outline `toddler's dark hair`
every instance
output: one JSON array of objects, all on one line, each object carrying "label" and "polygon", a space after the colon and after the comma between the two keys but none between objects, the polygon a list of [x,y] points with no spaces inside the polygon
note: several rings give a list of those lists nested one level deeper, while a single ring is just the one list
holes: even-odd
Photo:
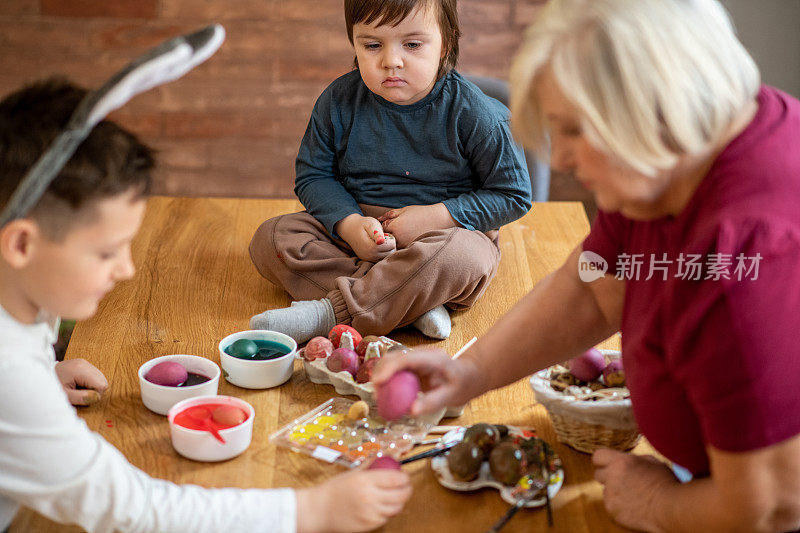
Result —
[{"label": "toddler's dark hair", "polygon": [[[437,20],[441,33],[444,53],[439,68],[437,79],[454,69],[458,61],[460,32],[457,9],[457,0],[345,0],[345,21],[349,41],[354,45],[353,34],[353,26],[358,23],[370,24],[377,20],[379,25],[396,25],[402,22],[416,7],[429,8],[435,8],[437,12]],[[354,62],[354,68],[358,68],[357,58]]]},{"label": "toddler's dark hair", "polygon": [[[53,181],[40,201],[30,214],[46,229],[56,230],[69,224],[65,217],[72,217],[92,202],[111,197],[133,190],[137,196],[147,196],[152,186],[152,172],[155,162],[152,150],[131,134],[112,122],[105,120],[97,124]],[[64,79],[54,78],[27,86],[5,97],[0,104],[0,206],[5,206],[21,180],[64,128],[73,112],[87,92]],[[47,231],[53,237],[54,231]]]}]

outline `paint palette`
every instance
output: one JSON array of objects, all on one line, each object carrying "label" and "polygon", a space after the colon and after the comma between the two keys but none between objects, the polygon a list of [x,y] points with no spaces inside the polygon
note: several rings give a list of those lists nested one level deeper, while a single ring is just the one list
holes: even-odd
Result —
[{"label": "paint palette", "polygon": [[309,455],[326,462],[339,464],[352,468],[377,456],[388,455],[396,458],[413,447],[415,443],[423,439],[437,421],[432,419],[406,417],[389,423],[376,415],[373,408],[364,416],[356,417],[351,409],[356,402],[346,398],[337,397],[329,400],[288,424],[270,436],[269,440],[276,445]]}]

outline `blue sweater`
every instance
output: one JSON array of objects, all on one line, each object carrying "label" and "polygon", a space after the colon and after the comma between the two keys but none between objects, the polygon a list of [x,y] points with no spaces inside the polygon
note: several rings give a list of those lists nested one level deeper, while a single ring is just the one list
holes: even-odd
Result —
[{"label": "blue sweater", "polygon": [[479,88],[454,71],[442,77],[425,98],[411,105],[394,104],[372,93],[364,84],[358,71],[354,70],[334,81],[317,100],[297,157],[295,192],[307,211],[320,221],[333,236],[336,223],[352,213],[361,213],[358,203],[397,208],[409,205],[428,205],[443,202],[456,222],[469,230],[489,231],[522,217],[531,208],[531,185],[523,153],[511,137],[508,109],[498,101],[483,94]]}]

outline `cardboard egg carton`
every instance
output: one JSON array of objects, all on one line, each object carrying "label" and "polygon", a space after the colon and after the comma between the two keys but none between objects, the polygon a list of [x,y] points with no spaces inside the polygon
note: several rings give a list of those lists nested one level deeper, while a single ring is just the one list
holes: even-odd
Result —
[{"label": "cardboard egg carton", "polygon": [[[297,354],[302,360],[307,375],[313,383],[332,385],[339,395],[354,395],[365,401],[371,405],[375,405],[375,390],[371,382],[363,383],[357,383],[351,374],[347,371],[333,372],[327,368],[325,358],[309,361],[302,357],[302,350]],[[379,337],[381,355],[392,346],[403,346],[399,342],[384,336]],[[444,413],[443,417],[457,417],[463,413],[464,406],[448,407]]]}]

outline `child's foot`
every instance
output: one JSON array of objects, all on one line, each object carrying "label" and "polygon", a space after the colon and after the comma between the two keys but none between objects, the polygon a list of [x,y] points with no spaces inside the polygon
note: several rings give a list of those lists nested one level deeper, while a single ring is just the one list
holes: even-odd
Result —
[{"label": "child's foot", "polygon": [[439,339],[444,339],[448,338],[451,332],[451,322],[449,314],[444,305],[440,305],[423,314],[411,324],[425,335],[432,338]]},{"label": "child's foot", "polygon": [[329,299],[316,300],[306,301],[301,305],[295,305],[285,308],[269,310],[254,316],[250,320],[250,329],[263,329],[281,332],[293,338],[299,345],[316,336],[326,336],[336,324],[333,308]]}]

